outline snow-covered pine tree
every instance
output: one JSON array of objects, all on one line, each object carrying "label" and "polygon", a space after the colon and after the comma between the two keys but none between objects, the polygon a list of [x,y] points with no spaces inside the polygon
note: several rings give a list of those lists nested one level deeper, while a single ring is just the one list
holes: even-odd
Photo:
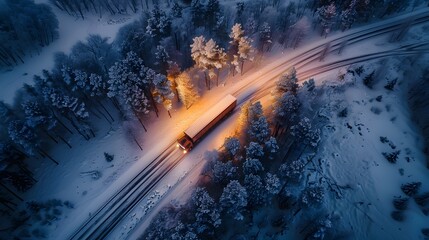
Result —
[{"label": "snow-covered pine tree", "polygon": [[204,71],[205,75],[205,83],[207,88],[209,88],[209,84],[206,72],[205,71],[207,68],[207,62],[208,62],[205,50],[206,41],[204,37],[205,36],[201,36],[193,38],[193,43],[190,45],[191,49],[191,56],[195,63],[195,67],[200,69]]},{"label": "snow-covered pine tree", "polygon": [[169,61],[170,57],[164,46],[160,45],[159,44],[156,48],[155,56],[156,60],[155,65],[156,65],[159,72],[163,74],[166,74],[169,68]]},{"label": "snow-covered pine tree", "polygon": [[296,72],[295,67],[292,67],[284,73],[276,83],[276,87],[274,91],[274,96],[277,97],[288,91],[289,91],[296,96],[297,92],[299,86],[297,82],[298,82],[298,80],[296,76]]},{"label": "snow-covered pine tree", "polygon": [[[171,229],[172,231],[172,233],[168,235],[167,235],[169,239],[174,240],[198,240],[198,237],[195,231],[191,225],[192,224],[186,224],[179,220],[175,227]],[[164,239],[166,238],[162,238],[160,239]],[[151,239],[153,238],[148,238]],[[154,238],[157,239],[159,238]]]},{"label": "snow-covered pine tree", "polygon": [[90,96],[95,97],[93,96],[102,97],[107,97],[108,88],[107,85],[107,81],[101,76],[97,74],[91,73],[89,77],[90,91]]},{"label": "snow-covered pine tree", "polygon": [[59,113],[70,122],[70,123],[76,130],[79,134],[87,140],[89,140],[91,134],[95,138],[95,134],[90,127],[88,123],[89,114],[87,110],[84,102],[79,101],[79,99],[73,96],[68,95],[64,92],[57,89],[49,88],[45,88],[43,93],[45,102]]},{"label": "snow-covered pine tree", "polygon": [[291,127],[292,132],[290,133],[297,139],[298,143],[302,143],[304,146],[298,158],[301,157],[302,154],[308,146],[311,146],[312,148],[316,148],[320,140],[320,130],[318,129],[313,129],[313,128],[310,121],[307,117],[304,117],[295,125]]},{"label": "snow-covered pine tree", "polygon": [[209,194],[205,188],[197,187],[192,195],[191,202],[192,208],[195,212],[195,223],[192,225],[198,234],[206,234],[211,235],[214,233],[214,229],[220,226],[221,222],[220,213],[218,208],[213,198]]},{"label": "snow-covered pine tree", "polygon": [[321,35],[325,35],[325,38],[331,30],[331,28],[334,22],[334,20],[336,13],[336,8],[334,3],[333,1],[330,5],[326,5],[321,7],[317,9],[317,13],[319,18],[320,24],[322,28]]},{"label": "snow-covered pine tree", "polygon": [[227,154],[231,157],[235,157],[237,155],[241,148],[241,145],[239,139],[235,137],[227,137],[225,140],[223,145]]},{"label": "snow-covered pine tree", "polygon": [[270,135],[270,131],[268,122],[265,116],[261,116],[255,120],[251,120],[247,132],[248,136],[250,140],[259,142],[260,144],[264,144],[267,139],[268,139]]},{"label": "snow-covered pine tree", "polygon": [[342,11],[340,15],[341,24],[341,28],[343,32],[344,31],[351,28],[352,24],[356,21],[357,16],[356,7],[356,0],[352,0],[348,8]]},{"label": "snow-covered pine tree", "polygon": [[297,118],[300,105],[298,98],[289,91],[279,96],[274,96],[273,112],[275,124],[274,135],[277,135],[278,132],[281,126],[283,128],[286,130],[291,126],[296,123]]},{"label": "snow-covered pine tree", "polygon": [[201,0],[192,0],[191,4],[191,8],[192,22],[195,28],[199,27],[204,25],[204,23],[205,15],[204,17],[205,11],[205,6],[203,5]]},{"label": "snow-covered pine tree", "polygon": [[31,156],[35,156],[38,152],[42,157],[47,157],[53,162],[57,165],[60,164],[41,148],[41,139],[34,131],[34,130],[23,121],[19,120],[14,120],[9,123],[8,131],[10,139],[14,142],[19,146],[21,146],[25,153]]},{"label": "snow-covered pine tree", "polygon": [[236,5],[236,15],[235,22],[242,24],[244,24],[243,19],[243,14],[245,6],[245,4],[242,0],[241,2],[237,2]]},{"label": "snow-covered pine tree", "polygon": [[221,9],[218,0],[208,0],[205,10],[205,14],[204,15],[206,20],[205,23],[206,23],[209,30],[210,31],[212,31],[216,26],[220,18],[221,14]]},{"label": "snow-covered pine tree", "polygon": [[150,35],[156,42],[158,42],[163,38],[169,36],[169,35],[171,31],[171,21],[164,11],[160,10],[158,5],[155,5],[147,20],[147,22],[146,33]]},{"label": "snow-covered pine tree", "polygon": [[169,66],[167,72],[167,78],[171,83],[172,91],[175,92],[176,97],[178,102],[180,102],[179,94],[178,91],[177,87],[178,85],[176,81],[176,80],[180,74],[181,73],[180,68],[177,63],[173,61],[169,61],[168,64]]},{"label": "snow-covered pine tree", "polygon": [[275,153],[276,154],[278,152],[279,148],[276,138],[272,137],[271,137],[265,142],[264,146],[267,153],[270,159],[272,159]]},{"label": "snow-covered pine tree", "polygon": [[244,161],[243,166],[243,173],[246,175],[251,175],[249,174],[258,175],[264,171],[264,168],[261,163],[260,160],[253,158],[248,158]]},{"label": "snow-covered pine tree", "polygon": [[247,101],[241,106],[240,111],[237,122],[236,130],[235,131],[235,135],[239,135],[238,136],[242,135],[243,131],[244,133],[248,127],[249,115],[249,108],[251,105],[250,101]]},{"label": "snow-covered pine tree", "polygon": [[256,142],[260,144],[264,144],[268,139],[270,135],[270,131],[267,119],[266,118],[263,114],[262,106],[259,101],[250,105],[248,108],[248,115],[246,120],[247,122],[246,132],[248,140]]},{"label": "snow-covered pine tree", "polygon": [[[210,80],[214,78],[216,75],[216,82],[218,86],[219,71],[222,68],[226,65],[227,57],[225,51],[224,53],[224,49],[219,47],[213,39],[211,39],[205,44],[204,49],[205,58],[203,58],[205,62],[204,63],[205,67],[208,71],[209,78],[208,81],[209,84],[208,87],[210,91]],[[215,68],[217,71],[217,73],[214,72]]]},{"label": "snow-covered pine tree", "polygon": [[255,19],[254,14],[251,14],[249,18],[247,20],[244,26],[245,31],[251,36],[255,33],[258,27],[257,21]]},{"label": "snow-covered pine tree", "polygon": [[232,28],[230,35],[231,40],[230,43],[230,49],[229,51],[230,55],[231,63],[234,67],[233,72],[234,75],[235,71],[242,73],[244,61],[248,60],[252,61],[253,59],[252,53],[255,51],[251,45],[251,39],[245,36],[241,24],[236,23]]},{"label": "snow-covered pine tree", "polygon": [[268,194],[273,195],[271,196],[278,194],[281,189],[281,185],[280,180],[277,176],[276,174],[268,173],[267,174],[265,180],[265,188]]},{"label": "snow-covered pine tree", "polygon": [[26,122],[26,124],[34,129],[42,130],[43,132],[55,142],[58,143],[58,141],[52,136],[50,132],[57,126],[57,121],[49,110],[40,105],[37,101],[27,101],[21,104],[24,111]]},{"label": "snow-covered pine tree", "polygon": [[250,159],[254,158],[257,159],[261,159],[264,155],[263,146],[262,146],[258,143],[254,142],[250,142],[248,146],[246,148],[245,146],[246,152],[246,159]]},{"label": "snow-covered pine tree", "polygon": [[248,203],[247,198],[248,200],[248,195],[246,189],[236,180],[232,180],[224,189],[220,198],[219,201],[224,211],[233,216],[234,220],[244,220],[243,212]]},{"label": "snow-covered pine tree", "polygon": [[40,137],[36,135],[36,134],[31,127],[30,127],[24,122],[20,120],[14,120],[9,123],[8,130],[9,136],[12,141],[22,148],[23,151],[27,154],[31,156],[35,156],[39,152],[40,142]]},{"label": "snow-covered pine tree", "polygon": [[247,192],[248,196],[248,206],[254,209],[255,209],[261,206],[265,205],[267,198],[266,190],[265,189],[260,176],[252,174],[250,174],[245,176],[244,181],[244,186]]},{"label": "snow-covered pine tree", "polygon": [[237,167],[233,166],[232,162],[230,161],[226,161],[228,162],[224,163],[218,160],[214,162],[212,173],[213,171],[213,181],[216,183],[227,183],[228,181],[233,179],[237,177],[236,175],[237,171]]},{"label": "snow-covered pine tree", "polygon": [[278,173],[279,175],[284,181],[289,182],[299,183],[302,180],[303,176],[303,172],[305,167],[307,163],[306,162],[303,158],[299,158],[299,159],[289,162],[284,163],[280,165]]},{"label": "snow-covered pine tree", "polygon": [[171,82],[167,80],[166,76],[161,74],[155,74],[152,80],[153,87],[152,92],[152,94],[154,98],[157,103],[161,103],[167,111],[170,117],[171,117],[169,110],[170,111],[172,107],[172,99],[174,98],[174,94],[171,87]]},{"label": "snow-covered pine tree", "polygon": [[174,2],[173,6],[171,10],[172,14],[174,18],[181,18],[182,16],[182,12],[183,8],[178,2]]},{"label": "snow-covered pine tree", "polygon": [[[116,63],[109,70],[109,78],[108,82],[109,88],[108,97],[112,98],[118,96],[124,104],[123,106],[129,106],[124,110],[131,110],[135,112],[147,114],[151,106],[156,110],[155,102],[151,93],[151,87],[150,85],[152,80],[155,75],[154,71],[148,68],[143,65],[143,60],[138,57],[134,52],[129,52],[126,58]],[[150,97],[153,99],[152,104],[150,104],[148,98]]]},{"label": "snow-covered pine tree", "polygon": [[187,110],[194,103],[200,98],[198,91],[195,88],[189,75],[186,71],[184,71],[178,75],[176,79],[177,87],[176,87],[180,98]]},{"label": "snow-covered pine tree", "polygon": [[272,36],[271,29],[270,25],[266,22],[264,22],[261,27],[261,29],[259,32],[259,50],[262,54],[265,51],[269,51],[272,43]]}]

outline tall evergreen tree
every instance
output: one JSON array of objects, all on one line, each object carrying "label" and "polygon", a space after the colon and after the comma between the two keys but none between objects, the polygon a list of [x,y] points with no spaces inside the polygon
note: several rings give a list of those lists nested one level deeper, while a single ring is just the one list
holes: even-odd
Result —
[{"label": "tall evergreen tree", "polygon": [[331,30],[332,26],[334,22],[335,15],[337,14],[336,12],[336,8],[333,2],[329,5],[326,5],[321,7],[317,9],[317,13],[319,18],[320,24],[322,28],[321,35],[323,35],[327,36],[327,35]]},{"label": "tall evergreen tree", "polygon": [[163,38],[169,36],[171,31],[171,21],[170,19],[165,12],[160,9],[158,5],[155,5],[155,6],[150,15],[147,21],[146,33],[150,35],[156,42],[158,42]]},{"label": "tall evergreen tree", "polygon": [[246,189],[236,180],[232,180],[224,189],[220,198],[220,203],[224,211],[233,216],[234,220],[244,220],[243,212],[248,203],[248,195]]},{"label": "tall evergreen tree", "polygon": [[186,108],[187,109],[200,98],[199,94],[197,90],[192,83],[191,79],[188,73],[186,72],[182,72],[182,73],[178,75],[176,80],[177,86],[177,90],[180,98]]}]

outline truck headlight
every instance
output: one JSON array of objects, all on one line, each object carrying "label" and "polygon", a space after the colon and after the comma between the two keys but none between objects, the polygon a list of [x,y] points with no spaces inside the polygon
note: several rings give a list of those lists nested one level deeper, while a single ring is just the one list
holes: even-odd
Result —
[{"label": "truck headlight", "polygon": [[187,152],[187,150],[183,150],[183,153],[186,154]]}]

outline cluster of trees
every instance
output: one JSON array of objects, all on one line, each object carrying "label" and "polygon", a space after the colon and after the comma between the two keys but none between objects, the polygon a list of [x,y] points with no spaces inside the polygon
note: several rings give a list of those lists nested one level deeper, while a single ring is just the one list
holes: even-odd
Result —
[{"label": "cluster of trees", "polygon": [[[371,18],[377,17],[378,18],[382,18],[385,16],[405,10],[409,5],[411,1],[383,0],[349,0],[345,1],[320,1],[317,3],[313,4],[313,9],[316,13],[321,32],[321,35],[326,35],[335,28],[339,28],[343,31],[349,29],[356,22],[366,22]],[[412,1],[413,8],[421,4],[421,0]]]},{"label": "cluster of trees", "polygon": [[48,45],[58,38],[58,21],[55,15],[47,4],[35,4],[33,0],[24,0],[20,1],[8,0],[0,1],[0,68],[13,66],[24,62],[24,57],[29,54],[32,55],[40,52],[40,49]]},{"label": "cluster of trees", "polygon": [[[303,186],[305,168],[312,160],[311,156],[301,157],[304,151],[316,152],[321,133],[312,124],[309,118],[303,116],[301,104],[302,99],[311,99],[314,94],[315,88],[313,80],[306,82],[303,87],[299,87],[295,69],[291,68],[280,78],[273,94],[274,104],[271,110],[264,114],[261,103],[257,102],[253,103],[248,102],[243,105],[239,116],[236,135],[225,139],[223,146],[220,150],[209,152],[206,156],[207,163],[202,173],[202,179],[194,191],[190,200],[183,207],[166,207],[158,216],[145,234],[146,239],[222,239],[232,236],[246,238],[262,212],[283,212],[282,218],[273,220],[272,224],[279,228],[275,234],[282,234],[293,216],[299,211],[322,205],[326,191],[321,183],[304,184],[308,187]],[[300,234],[307,237],[324,236],[332,224],[326,224],[329,220],[324,214],[312,227]],[[293,139],[292,146],[285,143],[281,148],[294,153],[289,153],[280,150],[275,133],[278,138]],[[240,223],[242,228],[236,231],[227,226]],[[292,188],[299,188],[298,192],[291,192]]]}]

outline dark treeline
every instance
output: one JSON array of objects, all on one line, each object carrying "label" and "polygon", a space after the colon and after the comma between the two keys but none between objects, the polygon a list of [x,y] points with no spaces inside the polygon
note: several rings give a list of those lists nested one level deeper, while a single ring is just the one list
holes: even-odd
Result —
[{"label": "dark treeline", "polygon": [[24,57],[29,54],[32,55],[40,52],[41,48],[48,45],[58,38],[58,21],[55,15],[47,4],[35,4],[33,0],[22,0],[18,1],[12,0],[2,0],[0,3],[0,67],[10,67],[24,62]]},{"label": "dark treeline", "polygon": [[[102,14],[107,13],[112,15],[119,14],[125,14],[129,12],[129,11],[135,13],[139,10],[144,8],[149,9],[149,0],[49,0],[51,4],[55,5],[57,7],[61,10],[66,12],[71,15],[80,17],[84,19],[86,14],[96,14],[101,16]],[[151,0],[151,4],[153,4],[154,0]]]}]

